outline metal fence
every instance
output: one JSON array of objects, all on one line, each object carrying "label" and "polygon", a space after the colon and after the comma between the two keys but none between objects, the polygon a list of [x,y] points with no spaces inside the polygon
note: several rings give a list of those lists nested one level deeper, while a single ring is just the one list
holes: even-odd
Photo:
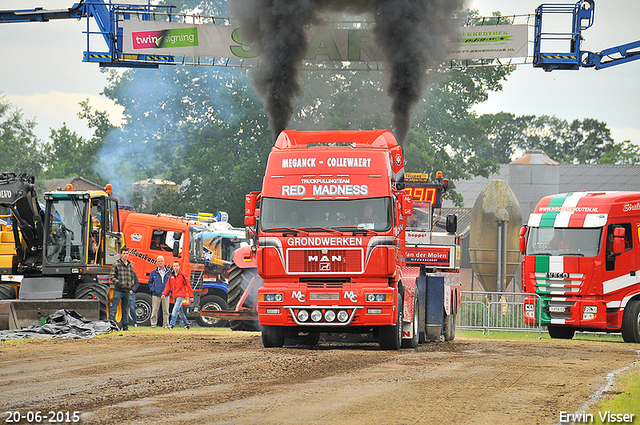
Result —
[{"label": "metal fence", "polygon": [[537,331],[541,339],[542,327],[539,321],[540,314],[536,311],[537,324],[533,326],[525,323],[524,299],[531,296],[538,298],[536,305],[539,309],[541,305],[538,294],[503,292],[486,292],[462,291],[462,302],[457,316],[456,327],[460,329],[479,330],[486,332],[493,330],[524,331]]}]

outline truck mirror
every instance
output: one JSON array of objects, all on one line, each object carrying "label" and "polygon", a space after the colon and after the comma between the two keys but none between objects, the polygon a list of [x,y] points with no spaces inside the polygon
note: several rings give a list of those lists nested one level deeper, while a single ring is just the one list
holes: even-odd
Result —
[{"label": "truck mirror", "polygon": [[412,201],[411,196],[405,193],[404,192],[400,199],[401,203],[402,213],[403,216],[407,217],[413,214],[413,205]]},{"label": "truck mirror", "polygon": [[613,248],[613,252],[615,255],[619,255],[625,251],[625,241],[623,237],[614,237]]},{"label": "truck mirror", "polygon": [[255,214],[256,207],[257,201],[257,195],[253,194],[249,194],[245,196],[245,216],[254,216]]},{"label": "truck mirror", "polygon": [[256,217],[253,215],[249,216],[245,216],[244,221],[245,225],[248,226],[252,226],[256,224]]},{"label": "truck mirror", "polygon": [[449,233],[456,233],[457,231],[457,215],[453,214],[448,214],[446,220],[446,231]]},{"label": "truck mirror", "polygon": [[522,226],[519,233],[519,249],[520,253],[525,254],[526,248],[526,241],[525,237],[527,229],[527,227],[526,226]]}]

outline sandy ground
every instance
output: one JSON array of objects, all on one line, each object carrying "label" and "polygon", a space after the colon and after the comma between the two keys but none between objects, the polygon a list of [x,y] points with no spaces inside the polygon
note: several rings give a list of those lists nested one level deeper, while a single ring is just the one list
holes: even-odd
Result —
[{"label": "sandy ground", "polygon": [[606,374],[635,363],[639,357],[640,345],[607,342],[569,340],[498,341],[485,338],[459,338],[449,343],[431,343],[399,351],[381,351],[376,344],[321,343],[317,348],[288,347],[268,350],[262,347],[259,333],[191,329],[191,330],[120,332],[89,340],[72,341],[52,340],[0,345],[0,377],[2,421],[6,423],[10,411],[24,413],[40,411],[46,418],[52,412],[78,412],[82,424],[212,424],[216,423],[249,424],[371,424],[556,424],[560,419],[560,411],[574,413],[604,384]]}]

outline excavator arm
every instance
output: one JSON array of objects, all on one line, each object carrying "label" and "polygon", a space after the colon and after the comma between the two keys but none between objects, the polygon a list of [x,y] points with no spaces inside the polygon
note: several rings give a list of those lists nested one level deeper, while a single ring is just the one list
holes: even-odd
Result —
[{"label": "excavator arm", "polygon": [[15,246],[21,271],[38,270],[42,267],[42,256],[44,236],[43,228],[44,218],[44,213],[39,206],[35,189],[34,176],[26,174],[0,173],[0,206],[8,208],[10,212],[12,228],[14,233]]}]

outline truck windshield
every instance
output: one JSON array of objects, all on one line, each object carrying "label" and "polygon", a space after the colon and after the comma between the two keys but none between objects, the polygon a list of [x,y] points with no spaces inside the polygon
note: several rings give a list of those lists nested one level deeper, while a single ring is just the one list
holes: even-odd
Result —
[{"label": "truck windshield", "polygon": [[263,198],[260,213],[260,226],[263,231],[279,232],[285,229],[303,229],[307,231],[312,231],[316,228],[329,228],[358,227],[376,231],[385,231],[390,229],[392,222],[391,205],[390,198],[379,198],[344,200],[306,200],[302,201],[276,198]]},{"label": "truck windshield", "polygon": [[542,227],[532,227],[529,231],[529,235],[526,254],[529,255],[570,256],[580,256],[593,257],[599,254],[602,237],[602,228],[564,228]]}]

